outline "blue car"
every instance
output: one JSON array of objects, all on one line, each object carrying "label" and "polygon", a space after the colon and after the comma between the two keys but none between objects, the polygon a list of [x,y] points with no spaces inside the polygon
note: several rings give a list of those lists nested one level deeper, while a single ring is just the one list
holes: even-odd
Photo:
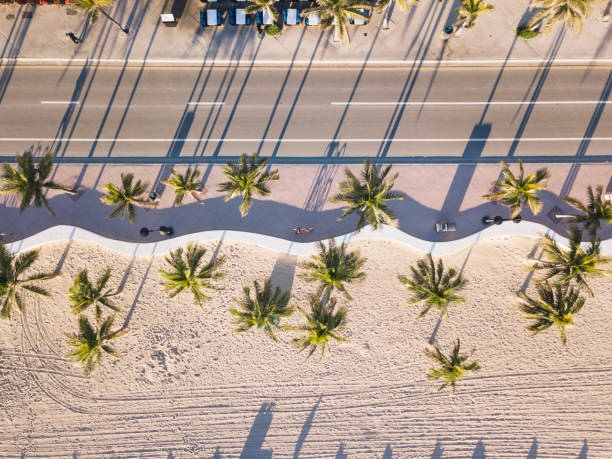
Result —
[{"label": "blue car", "polygon": [[200,18],[202,26],[219,26],[223,24],[223,17],[222,13],[218,10],[214,9],[208,9],[200,12]]},{"label": "blue car", "polygon": [[299,24],[301,20],[300,11],[300,10],[293,8],[288,8],[290,9],[285,8],[283,13],[284,15],[284,21],[286,25],[290,26]]},{"label": "blue car", "polygon": [[369,21],[369,10],[365,10],[361,8],[357,9],[357,11],[364,13],[365,17],[366,18],[362,18],[360,17],[355,19],[351,18],[350,17],[349,22],[352,24],[360,25],[367,24]]},{"label": "blue car", "polygon": [[229,10],[229,21],[231,25],[250,25],[252,21],[251,15],[245,14],[244,9],[240,8],[240,9]]}]

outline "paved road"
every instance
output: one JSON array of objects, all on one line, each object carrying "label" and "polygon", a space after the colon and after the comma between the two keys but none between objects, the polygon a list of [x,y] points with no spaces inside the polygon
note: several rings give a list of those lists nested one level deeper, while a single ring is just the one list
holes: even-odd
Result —
[{"label": "paved road", "polygon": [[0,68],[0,144],[5,157],[32,147],[54,151],[61,158],[129,158],[140,161],[191,159],[203,161],[255,151],[284,160],[295,158],[311,162],[368,156],[385,157],[395,161],[409,161],[423,156],[432,161],[497,161],[501,157],[527,157],[534,161],[612,160],[612,115],[609,105],[612,86],[611,68],[475,68],[329,69],[300,67],[288,68],[152,68],[91,67],[51,68]]}]

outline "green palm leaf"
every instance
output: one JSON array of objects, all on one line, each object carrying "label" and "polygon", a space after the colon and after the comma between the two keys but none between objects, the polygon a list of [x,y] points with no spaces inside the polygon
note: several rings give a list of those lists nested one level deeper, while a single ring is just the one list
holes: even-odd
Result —
[{"label": "green palm leaf", "polygon": [[361,18],[366,19],[368,16],[363,11],[371,11],[372,7],[369,3],[360,3],[359,0],[316,0],[317,6],[312,8],[308,8],[303,11],[304,16],[314,13],[318,13],[321,15],[320,28],[325,28],[333,24],[335,28],[335,35],[340,39],[345,41],[347,45],[350,45],[350,40],[347,28],[350,19]]},{"label": "green palm leaf", "polygon": [[257,153],[254,153],[250,158],[245,154],[241,155],[240,162],[236,163],[229,161],[222,169],[229,180],[219,184],[219,191],[227,193],[225,197],[225,202],[238,196],[242,196],[243,200],[239,208],[241,213],[242,217],[246,216],[252,204],[252,199],[254,194],[262,196],[266,196],[270,194],[270,190],[267,185],[270,182],[279,179],[279,175],[277,170],[266,172],[264,170],[267,164],[267,159],[263,158],[257,161]]},{"label": "green palm leaf", "polygon": [[595,296],[586,281],[591,277],[597,277],[609,274],[612,272],[598,267],[611,260],[600,255],[600,240],[593,239],[586,250],[582,248],[582,232],[575,226],[571,226],[569,233],[569,248],[566,250],[562,248],[548,235],[540,241],[540,245],[546,258],[544,262],[534,264],[530,269],[534,271],[543,271],[544,277],[537,283],[542,283],[555,278],[551,285],[564,285],[574,282],[578,288],[585,288],[591,296]]},{"label": "green palm leaf", "polygon": [[98,323],[102,323],[101,317],[102,311],[101,307],[103,306],[114,311],[120,311],[120,308],[113,304],[109,298],[117,294],[105,288],[111,276],[111,269],[107,268],[103,274],[97,281],[94,286],[89,279],[87,269],[82,270],[74,279],[73,286],[70,287],[68,298],[72,305],[71,310],[74,315],[79,314],[85,311],[90,306],[95,306],[95,316]]},{"label": "green palm leaf", "polygon": [[31,283],[53,278],[57,274],[51,273],[39,273],[30,275],[24,278],[25,273],[31,268],[38,258],[39,254],[39,250],[33,250],[17,255],[10,253],[3,244],[0,244],[0,317],[10,319],[11,317],[12,308],[15,307],[21,312],[25,312],[25,308],[20,293],[25,291],[43,296],[49,296],[48,292],[44,289]]},{"label": "green palm leaf", "polygon": [[454,267],[445,272],[443,262],[441,259],[435,264],[431,254],[427,254],[426,258],[418,260],[416,266],[410,266],[411,278],[401,275],[398,276],[399,279],[413,295],[411,301],[410,305],[424,303],[424,306],[417,318],[423,317],[433,306],[439,310],[442,316],[448,318],[448,306],[453,303],[465,303],[465,297],[457,294],[465,286],[467,282],[463,276]]},{"label": "green palm leaf", "polygon": [[264,330],[274,341],[277,341],[274,331],[285,328],[280,324],[280,320],[285,317],[289,317],[294,312],[294,307],[288,304],[290,296],[289,292],[284,292],[278,287],[272,289],[270,278],[266,278],[263,287],[256,281],[254,281],[254,295],[251,297],[251,290],[248,286],[243,288],[243,297],[239,299],[234,298],[234,301],[238,304],[238,308],[232,307],[229,312],[236,317],[234,322],[238,327],[233,332],[241,332],[248,331],[254,326]]},{"label": "green palm leaf", "polygon": [[319,251],[316,255],[311,256],[311,260],[300,264],[301,268],[308,272],[299,274],[300,277],[308,282],[319,283],[322,288],[328,289],[328,295],[333,289],[337,289],[345,295],[348,300],[352,299],[344,285],[346,283],[360,282],[365,279],[366,273],[360,270],[368,259],[360,257],[360,252],[356,250],[351,252],[347,250],[347,246],[344,242],[339,246],[336,245],[334,238],[329,238],[327,248],[322,241],[318,241]]},{"label": "green palm leaf", "polygon": [[162,182],[165,185],[173,187],[175,191],[175,200],[174,204],[177,206],[181,205],[186,194],[191,194],[196,200],[200,201],[198,194],[201,191],[202,185],[199,179],[200,171],[194,169],[193,171],[190,166],[184,174],[179,174],[172,167],[171,172],[171,176],[166,180]]},{"label": "green palm leaf", "polygon": [[343,306],[336,310],[336,299],[325,295],[321,301],[317,295],[309,296],[310,310],[309,314],[299,307],[298,308],[306,320],[306,325],[292,329],[299,332],[303,335],[292,340],[293,345],[297,347],[299,353],[309,348],[308,359],[318,349],[322,350],[320,360],[322,359],[326,350],[329,351],[329,344],[331,340],[342,341],[347,341],[349,340],[339,334],[346,325],[347,308]]},{"label": "green palm leaf", "polygon": [[588,196],[588,202],[586,205],[576,199],[566,196],[562,198],[585,215],[576,215],[565,222],[572,224],[583,224],[582,229],[589,231],[594,238],[600,228],[602,219],[606,223],[612,223],[612,207],[609,202],[603,199],[603,186],[598,185],[594,194],[592,187],[588,186],[587,190]]},{"label": "green palm leaf", "polygon": [[567,27],[580,33],[582,29],[582,23],[587,16],[591,8],[596,0],[534,0],[531,6],[534,8],[538,8],[542,10],[535,15],[529,24],[529,29],[534,29],[539,23],[548,21],[545,31],[547,34],[551,30],[555,23],[560,21],[564,22]]},{"label": "green palm leaf", "polygon": [[192,243],[188,243],[185,251],[181,248],[172,251],[165,259],[171,270],[159,270],[160,273],[167,281],[162,283],[164,291],[169,292],[169,297],[172,298],[184,291],[191,293],[197,306],[202,307],[204,302],[210,300],[210,296],[206,294],[206,290],[219,290],[222,288],[215,285],[214,281],[223,278],[226,273],[218,271],[225,261],[225,256],[217,257],[214,261],[212,260],[202,266],[201,262],[206,250],[198,244]]},{"label": "green palm leaf", "polygon": [[58,184],[48,179],[53,167],[51,152],[42,157],[36,165],[32,151],[26,151],[23,156],[17,155],[16,158],[17,167],[15,168],[5,162],[2,166],[2,174],[0,177],[2,184],[1,194],[5,195],[9,194],[18,196],[20,200],[20,212],[22,212],[33,203],[38,208],[45,207],[52,216],[56,216],[55,215],[45,196],[45,190],[52,189],[64,191],[73,194],[77,192],[74,189]]},{"label": "green palm leaf", "polygon": [[579,291],[568,285],[556,285],[552,286],[545,282],[536,286],[539,298],[533,298],[521,292],[519,295],[522,301],[519,306],[520,311],[524,314],[526,319],[535,321],[526,328],[534,335],[543,331],[554,325],[559,329],[561,342],[565,346],[567,340],[565,328],[573,325],[573,316],[581,310],[585,303],[585,299],[579,296]]},{"label": "green palm leaf", "polygon": [[75,334],[65,334],[68,344],[75,350],[66,356],[80,362],[83,366],[87,377],[100,365],[102,352],[106,353],[118,359],[120,356],[108,342],[121,336],[127,332],[127,329],[122,329],[112,332],[111,330],[114,320],[114,316],[109,316],[105,321],[101,323],[99,328],[97,329],[92,326],[85,315],[80,315],[78,323],[79,325],[79,331]]},{"label": "green palm leaf", "polygon": [[103,8],[113,6],[113,0],[75,0],[74,5],[84,10],[83,17],[87,17],[87,15],[91,13],[90,20],[91,24],[95,23],[99,15]]},{"label": "green palm leaf", "polygon": [[503,173],[503,177],[492,184],[498,190],[483,196],[483,198],[493,201],[498,201],[502,204],[510,208],[511,212],[510,218],[516,217],[524,206],[528,205],[535,216],[541,211],[543,203],[537,195],[538,191],[545,190],[550,176],[547,168],[542,168],[531,174],[525,176],[523,164],[519,159],[520,174],[518,177],[514,175],[507,164],[502,161]]},{"label": "green palm leaf", "polygon": [[345,171],[346,180],[339,184],[340,192],[331,198],[331,202],[344,202],[348,206],[338,220],[342,220],[354,213],[358,213],[359,219],[355,231],[359,231],[369,223],[375,230],[380,229],[383,224],[395,227],[399,226],[396,215],[385,202],[391,200],[401,200],[406,197],[403,193],[391,190],[398,175],[397,173],[387,181],[386,178],[393,166],[389,165],[380,171],[377,166],[367,159],[362,170],[360,181],[347,167]]},{"label": "green palm leaf", "polygon": [[467,28],[474,28],[476,19],[479,15],[485,13],[492,12],[494,8],[493,6],[482,0],[462,0],[461,4],[455,11],[457,18],[454,25],[459,25],[465,22],[467,24]]},{"label": "green palm leaf", "polygon": [[475,360],[468,364],[467,361],[473,355],[474,349],[468,354],[460,354],[460,340],[456,339],[452,353],[448,357],[444,355],[436,345],[424,350],[425,355],[431,359],[435,363],[439,365],[439,368],[430,368],[426,378],[429,380],[441,380],[444,382],[437,388],[438,392],[450,384],[453,395],[455,393],[456,385],[456,381],[460,378],[464,376],[467,371],[477,371],[481,369],[480,364]]},{"label": "green palm leaf", "polygon": [[134,175],[131,173],[125,174],[121,173],[121,186],[119,187],[111,183],[105,184],[104,189],[107,194],[99,199],[106,205],[117,206],[108,217],[113,218],[119,215],[123,220],[127,212],[130,223],[134,223],[135,219],[135,204],[145,204],[148,202],[141,197],[148,187],[148,183],[143,183],[139,180],[134,183]]}]

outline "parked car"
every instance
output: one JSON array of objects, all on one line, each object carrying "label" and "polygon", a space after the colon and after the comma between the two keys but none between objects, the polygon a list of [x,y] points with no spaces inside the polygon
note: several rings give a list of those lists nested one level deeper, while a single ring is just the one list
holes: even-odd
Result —
[{"label": "parked car", "polygon": [[[229,15],[229,21],[231,25],[247,25],[251,24],[252,20],[251,15],[245,14],[244,8],[237,8],[233,10],[230,10]],[[237,0],[237,3],[246,3],[246,0]]]},{"label": "parked car", "polygon": [[274,23],[274,21],[267,10],[265,10],[257,12],[257,24],[269,25]]},{"label": "parked car", "polygon": [[284,15],[284,20],[285,24],[290,26],[299,24],[301,20],[300,11],[300,10],[293,8],[285,8],[283,13]]},{"label": "parked car", "polygon": [[305,18],[305,24],[308,26],[316,26],[320,25],[320,14],[318,13],[310,13],[312,14],[308,14]]},{"label": "parked car", "polygon": [[366,18],[358,17],[348,19],[351,24],[359,25],[363,25],[368,23],[369,21],[369,10],[364,9],[362,8],[355,10],[362,13],[366,16]]},{"label": "parked car", "polygon": [[219,26],[223,24],[223,16],[221,12],[216,9],[210,9],[210,8],[200,12],[200,18],[202,26]]},{"label": "parked car", "polygon": [[445,222],[440,222],[442,223],[437,223],[435,224],[435,228],[436,232],[452,232],[456,231],[456,225],[455,223]]}]

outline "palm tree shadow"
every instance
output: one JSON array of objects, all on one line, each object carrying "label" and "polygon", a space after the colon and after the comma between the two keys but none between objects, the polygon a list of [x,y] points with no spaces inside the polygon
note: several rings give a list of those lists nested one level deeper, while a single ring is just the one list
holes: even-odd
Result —
[{"label": "palm tree shadow", "polygon": [[348,459],[348,454],[345,454],[344,451],[344,444],[341,442],[339,446],[338,450],[336,454],[335,459]]},{"label": "palm tree shadow", "polygon": [[[143,275],[142,279],[135,296],[129,311],[125,319],[123,324],[122,329],[126,329],[128,327],[137,304],[142,291],[144,285],[149,273],[151,267],[155,258],[156,257],[151,257],[148,265]],[[127,279],[127,275],[123,278]],[[157,243],[154,244],[157,246]]]},{"label": "palm tree shadow", "polygon": [[442,457],[444,450],[441,445],[441,443],[439,439],[438,439],[435,446],[434,450],[431,455],[430,459],[442,459]]},{"label": "palm tree shadow", "polygon": [[280,253],[277,258],[274,266],[270,275],[271,283],[275,288],[277,286],[286,291],[291,292],[294,279],[298,256]]},{"label": "palm tree shadow", "polygon": [[476,446],[472,456],[472,459],[486,459],[486,455],[485,448],[484,444],[482,440],[479,440]]},{"label": "palm tree shadow", "polygon": [[537,459],[537,454],[538,446],[537,439],[534,437],[529,451],[527,456],[526,459]]},{"label": "palm tree shadow", "polygon": [[310,413],[303,426],[297,441],[296,446],[294,452],[293,459],[299,459],[299,454],[309,432],[312,426],[312,425],[316,411],[322,399],[322,395],[320,395],[319,398],[313,407]]},{"label": "palm tree shadow", "polygon": [[583,446],[577,458],[578,459],[587,459],[588,448],[588,444],[586,438],[583,443]]},{"label": "palm tree shadow", "polygon": [[260,408],[256,416],[240,456],[241,459],[272,459],[272,450],[262,450],[262,446],[272,421],[272,410],[276,405],[273,403],[263,403]]},{"label": "palm tree shadow", "polygon": [[212,459],[222,459],[221,453],[220,451],[220,447],[217,447],[213,456]]},{"label": "palm tree shadow", "polygon": [[393,459],[393,453],[390,444],[387,444],[385,450],[383,454],[382,459]]}]

